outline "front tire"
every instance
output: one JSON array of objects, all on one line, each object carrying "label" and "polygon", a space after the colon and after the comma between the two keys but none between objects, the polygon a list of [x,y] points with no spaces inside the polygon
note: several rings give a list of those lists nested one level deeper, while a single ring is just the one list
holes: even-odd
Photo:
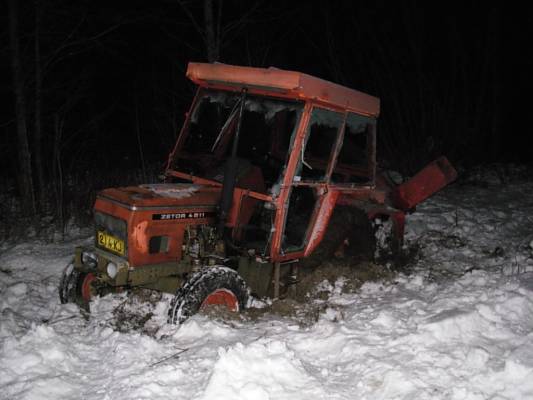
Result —
[{"label": "front tire", "polygon": [[72,303],[76,303],[82,308],[88,311],[89,309],[89,303],[92,297],[94,297],[94,288],[91,286],[96,276],[90,272],[82,272],[74,268],[74,263],[70,262],[65,268],[62,274],[59,286],[59,296],[61,304]]},{"label": "front tire", "polygon": [[247,286],[244,281],[235,270],[222,266],[215,266],[211,267],[206,267],[192,275],[185,283],[182,287],[178,289],[175,296],[170,305],[168,316],[168,322],[174,324],[180,324],[203,308],[212,305],[222,306],[231,311],[237,312],[245,308],[249,297],[249,291]]}]

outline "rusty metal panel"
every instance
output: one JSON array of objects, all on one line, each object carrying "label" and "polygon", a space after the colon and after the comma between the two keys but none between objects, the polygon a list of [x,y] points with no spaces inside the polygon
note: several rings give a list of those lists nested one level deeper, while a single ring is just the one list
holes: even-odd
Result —
[{"label": "rusty metal panel", "polygon": [[380,111],[380,99],[356,90],[349,88],[306,74],[294,71],[290,71],[274,68],[259,68],[230,65],[218,63],[212,64],[190,62],[187,69],[187,77],[200,86],[212,86],[232,90],[239,90],[243,87],[247,87],[251,92],[260,91],[256,94],[274,95],[283,93],[287,97],[296,99],[317,101],[366,115],[377,117]]},{"label": "rusty metal panel", "polygon": [[446,157],[441,157],[429,164],[412,178],[406,182],[394,188],[391,194],[391,199],[395,207],[403,210],[407,210],[412,208],[432,195],[456,179],[457,173]]},{"label": "rusty metal panel", "polygon": [[312,227],[308,241],[305,248],[305,256],[309,256],[316,248],[322,240],[325,234],[330,221],[330,218],[333,212],[340,193],[337,191],[329,191],[319,199],[320,204],[315,213],[314,218],[310,223],[310,227]]}]

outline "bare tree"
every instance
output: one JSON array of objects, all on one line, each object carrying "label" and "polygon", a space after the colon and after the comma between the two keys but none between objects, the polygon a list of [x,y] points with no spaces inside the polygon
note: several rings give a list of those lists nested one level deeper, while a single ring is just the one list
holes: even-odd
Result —
[{"label": "bare tree", "polygon": [[[491,67],[491,83],[492,89],[491,98],[491,102],[490,138],[490,148],[492,157],[496,159],[501,151],[501,140],[502,136],[501,127],[501,96],[502,92],[501,77],[501,59],[498,57],[493,57],[490,63]],[[489,13],[489,27],[487,30],[489,37],[489,41],[493,54],[500,54],[502,46],[501,31],[501,11],[499,6],[493,5]]]},{"label": "bare tree", "polygon": [[35,27],[34,50],[35,80],[34,93],[35,99],[33,143],[33,163],[35,170],[37,181],[37,186],[39,197],[39,202],[40,208],[44,207],[45,199],[45,180],[42,159],[42,78],[41,49],[41,7],[40,0],[35,0],[34,6],[35,10]]},{"label": "bare tree", "polygon": [[201,36],[205,46],[205,51],[208,62],[215,62],[221,59],[223,44],[231,41],[230,36],[237,36],[241,34],[243,29],[252,23],[252,16],[257,13],[262,4],[261,0],[254,2],[238,17],[224,23],[222,22],[223,8],[223,0],[203,0],[203,26],[199,22],[189,7],[187,3],[195,3],[184,0],[176,0],[181,7],[197,32]]},{"label": "bare tree", "polygon": [[11,51],[11,63],[15,103],[16,125],[18,144],[17,152],[20,171],[17,177],[19,183],[20,193],[25,211],[35,213],[36,209],[35,202],[30,151],[28,143],[26,113],[26,100],[24,90],[24,82],[23,78],[18,27],[18,0],[8,0],[9,14],[9,36]]},{"label": "bare tree", "polygon": [[213,10],[213,0],[204,0],[204,16],[205,30],[206,34],[205,36],[206,40],[207,58],[210,63],[218,61],[220,54],[220,21],[221,15],[222,1],[218,2],[219,7],[218,12],[218,16],[216,26],[215,24]]},{"label": "bare tree", "polygon": [[181,0],[177,1],[193,25],[194,28],[202,38],[205,44],[207,59],[210,63],[218,61],[220,56],[220,46],[221,42],[220,31],[220,27],[222,8],[222,0],[218,1],[218,7],[217,24],[215,27],[215,19],[213,11],[213,0],[204,0],[203,5],[204,27],[202,28],[185,2]]}]

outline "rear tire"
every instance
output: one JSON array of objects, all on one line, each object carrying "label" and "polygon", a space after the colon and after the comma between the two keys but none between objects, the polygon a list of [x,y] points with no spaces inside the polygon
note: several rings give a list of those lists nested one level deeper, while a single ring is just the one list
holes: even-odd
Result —
[{"label": "rear tire", "polygon": [[203,307],[207,305],[217,305],[224,306],[230,311],[239,311],[245,308],[249,297],[249,291],[247,286],[244,281],[235,270],[222,266],[215,266],[211,267],[206,267],[192,275],[177,291],[175,296],[170,305],[168,316],[168,322],[174,324],[182,324],[186,319],[195,314]]}]

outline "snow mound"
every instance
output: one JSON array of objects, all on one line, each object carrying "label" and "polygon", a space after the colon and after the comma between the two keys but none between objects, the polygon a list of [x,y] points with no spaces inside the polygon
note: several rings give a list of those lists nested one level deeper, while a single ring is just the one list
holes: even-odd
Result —
[{"label": "snow mound", "polygon": [[228,349],[219,348],[218,359],[213,368],[213,372],[207,384],[205,392],[198,398],[205,400],[225,398],[237,400],[254,399],[298,399],[323,398],[325,394],[319,382],[306,371],[301,361],[296,357],[294,352],[288,349],[286,343],[276,340],[270,341],[263,340],[247,345],[237,343]]}]

